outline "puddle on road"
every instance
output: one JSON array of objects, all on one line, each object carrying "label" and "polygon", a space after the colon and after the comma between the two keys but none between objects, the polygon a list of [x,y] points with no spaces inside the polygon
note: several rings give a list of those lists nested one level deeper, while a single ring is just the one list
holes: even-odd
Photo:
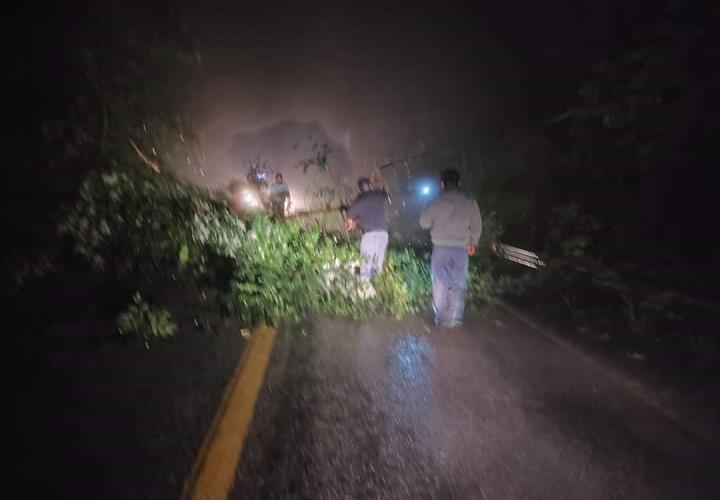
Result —
[{"label": "puddle on road", "polygon": [[428,365],[434,357],[434,349],[426,338],[413,335],[406,335],[397,340],[392,347],[390,359],[391,369],[391,379],[407,386],[418,387],[428,384]]}]

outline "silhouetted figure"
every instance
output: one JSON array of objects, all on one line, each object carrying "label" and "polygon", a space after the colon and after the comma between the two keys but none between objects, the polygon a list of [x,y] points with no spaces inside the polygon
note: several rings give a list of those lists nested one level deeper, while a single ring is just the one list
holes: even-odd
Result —
[{"label": "silhouetted figure", "polygon": [[348,209],[346,223],[349,232],[358,225],[363,233],[360,249],[363,260],[361,268],[361,275],[369,280],[382,271],[386,251],[388,243],[387,221],[388,199],[384,192],[371,190],[369,178],[359,178],[358,183],[360,194]]},{"label": "silhouetted figure", "polygon": [[436,325],[446,327],[454,327],[462,324],[465,301],[465,292],[467,287],[468,257],[474,255],[482,229],[482,218],[477,202],[473,197],[459,190],[459,172],[450,168],[441,174],[441,194],[421,213],[419,222],[422,229],[430,229],[433,246],[431,269],[433,304]]},{"label": "silhouetted figure", "polygon": [[288,185],[284,183],[282,174],[277,173],[275,177],[275,183],[270,186],[269,191],[269,197],[272,215],[279,219],[283,219],[286,214],[286,209],[289,208],[290,202],[290,194]]}]

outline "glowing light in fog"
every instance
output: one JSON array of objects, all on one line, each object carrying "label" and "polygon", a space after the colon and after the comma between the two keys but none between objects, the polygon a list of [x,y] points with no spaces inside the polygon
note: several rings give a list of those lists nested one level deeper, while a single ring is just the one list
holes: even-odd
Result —
[{"label": "glowing light in fog", "polygon": [[421,194],[425,196],[429,195],[431,193],[431,189],[430,186],[426,185],[425,185],[421,187]]},{"label": "glowing light in fog", "polygon": [[256,197],[251,193],[247,192],[244,192],[242,196],[243,201],[249,206],[254,207],[258,205],[258,201]]}]

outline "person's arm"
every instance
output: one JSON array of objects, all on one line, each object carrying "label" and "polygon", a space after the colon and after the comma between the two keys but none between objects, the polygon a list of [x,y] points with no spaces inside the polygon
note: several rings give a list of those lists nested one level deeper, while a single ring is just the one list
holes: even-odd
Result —
[{"label": "person's arm", "polygon": [[480,210],[476,200],[472,200],[470,209],[469,232],[469,241],[467,249],[469,255],[474,255],[478,243],[482,232],[482,219]]},{"label": "person's arm", "polygon": [[285,187],[287,204],[287,208],[289,209],[292,203],[291,198],[289,187],[289,186],[286,185]]},{"label": "person's arm", "polygon": [[357,201],[347,209],[346,214],[346,227],[349,232],[353,230],[357,225],[357,218],[359,214],[358,204]]},{"label": "person's arm", "polygon": [[427,230],[432,229],[434,221],[434,209],[435,203],[432,203],[423,210],[420,215],[419,222],[421,228]]}]

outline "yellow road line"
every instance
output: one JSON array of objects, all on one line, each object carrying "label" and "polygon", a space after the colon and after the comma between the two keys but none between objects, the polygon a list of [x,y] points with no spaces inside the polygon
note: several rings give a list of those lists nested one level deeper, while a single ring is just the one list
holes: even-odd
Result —
[{"label": "yellow road line", "polygon": [[252,419],[256,402],[264,377],[276,335],[276,330],[269,327],[262,327],[254,332],[237,366],[209,432],[198,453],[190,475],[186,481],[182,498],[190,500],[222,500],[226,499],[232,486],[237,466]]}]

